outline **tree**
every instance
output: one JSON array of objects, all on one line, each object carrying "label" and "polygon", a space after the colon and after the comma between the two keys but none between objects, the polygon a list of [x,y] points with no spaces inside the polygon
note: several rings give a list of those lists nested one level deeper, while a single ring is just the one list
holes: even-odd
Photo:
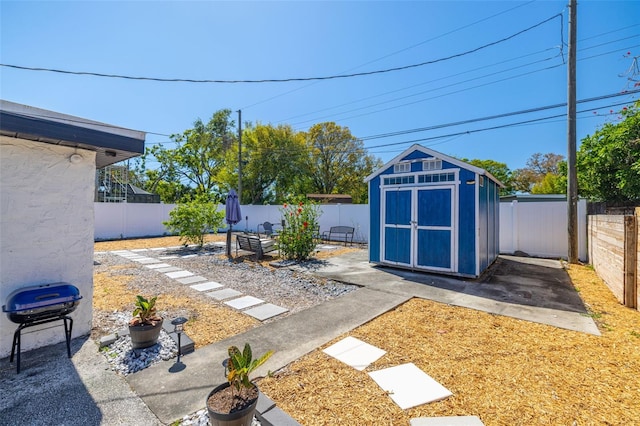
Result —
[{"label": "tree", "polygon": [[578,182],[580,194],[596,201],[622,202],[640,200],[640,101],[630,108],[625,107],[620,113],[621,121],[617,123],[607,123],[593,134],[584,138],[577,154]]},{"label": "tree", "polygon": [[[279,204],[290,197],[296,181],[301,178],[301,172],[304,168],[304,160],[307,152],[302,134],[295,132],[290,125],[278,125],[278,126],[258,124],[254,126],[248,125],[243,132],[243,201],[255,204],[275,203]],[[237,171],[225,177],[228,181],[237,182]]]},{"label": "tree", "polygon": [[159,145],[149,148],[145,154],[145,162],[147,157],[152,157],[159,163],[159,167],[153,171],[142,168],[146,180],[145,189],[155,192],[163,191],[161,198],[166,202],[175,202],[187,195],[213,195],[218,201],[222,198],[219,175],[226,166],[227,152],[235,141],[234,123],[230,118],[231,111],[227,109],[216,111],[206,125],[198,118],[194,123],[194,127],[185,131],[181,134],[175,134],[170,137],[177,146],[172,149]]},{"label": "tree", "polygon": [[547,174],[557,175],[561,175],[560,163],[564,160],[564,156],[552,153],[543,154],[539,153],[535,153],[527,160],[525,168],[513,170],[512,177],[513,188],[517,191],[530,193],[533,189],[534,185],[542,181]]},{"label": "tree", "polygon": [[500,189],[500,195],[506,195],[513,194],[512,172],[505,163],[498,162],[493,160],[483,160],[475,159],[471,160],[463,159],[462,160],[477,167],[479,167],[489,172],[502,183],[506,186]]},{"label": "tree", "polygon": [[535,183],[532,188],[531,193],[536,194],[566,194],[567,190],[567,165],[566,161],[559,162],[559,174],[549,173],[546,174],[541,181]]},{"label": "tree", "polygon": [[362,141],[353,136],[348,128],[339,126],[332,122],[326,122],[313,125],[306,134],[305,138],[309,152],[305,171],[309,175],[308,192],[325,194],[342,193],[351,195],[354,203],[362,203],[367,201],[367,189],[364,178],[382,165],[380,160],[367,154]]}]

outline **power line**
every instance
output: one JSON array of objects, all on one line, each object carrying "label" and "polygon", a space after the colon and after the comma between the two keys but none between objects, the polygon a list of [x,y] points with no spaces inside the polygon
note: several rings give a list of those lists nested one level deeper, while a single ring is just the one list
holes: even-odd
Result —
[{"label": "power line", "polygon": [[[369,61],[355,67],[348,69],[343,72],[348,72],[379,61],[409,50],[427,43],[457,32],[475,25],[486,21],[519,8],[535,2],[535,0],[528,1],[530,2],[519,5],[484,18],[451,30],[447,32],[407,47],[393,52]],[[317,83],[311,83],[285,92],[254,103],[240,109],[247,109],[294,92],[304,89]]]},{"label": "power line", "polygon": [[[488,82],[481,84],[465,88],[426,98],[420,99],[415,101],[389,107],[341,118],[343,120],[357,118],[386,111],[436,99],[451,95],[486,86],[503,82],[539,72],[545,71],[563,66],[563,64],[558,64],[547,67]],[[396,101],[418,95],[414,94],[403,97],[393,99],[376,104],[358,108],[339,114],[344,114],[349,112],[356,111]],[[305,123],[316,121],[323,118],[335,117],[336,113],[318,118],[302,121],[292,125],[299,125]],[[580,61],[586,60],[609,54],[618,52],[619,49],[616,50],[594,55],[585,58],[581,58]],[[418,93],[419,94],[425,93],[456,85],[460,83],[456,83],[445,86]],[[498,72],[486,75],[478,78],[484,78],[502,72]],[[624,50],[637,47],[636,46],[625,47]],[[463,83],[471,80],[465,80]]]},{"label": "power line", "polygon": [[419,63],[384,69],[357,73],[343,74],[327,76],[277,79],[241,80],[222,80],[170,78],[143,77],[80,71],[74,71],[36,67],[31,67],[9,64],[0,64],[0,66],[24,70],[50,72],[75,75],[83,75],[99,77],[162,82],[212,83],[224,84],[243,83],[276,83],[300,81],[309,81],[338,79],[358,77],[401,71],[433,64],[465,56],[507,41],[532,30],[556,18],[562,18],[562,14],[559,13],[525,29],[498,40],[467,51],[445,57]]}]

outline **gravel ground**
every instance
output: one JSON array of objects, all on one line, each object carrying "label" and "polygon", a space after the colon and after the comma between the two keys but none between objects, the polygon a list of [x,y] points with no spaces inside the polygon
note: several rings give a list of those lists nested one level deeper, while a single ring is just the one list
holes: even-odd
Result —
[{"label": "gravel ground", "polygon": [[[320,279],[284,268],[278,269],[240,257],[230,262],[219,247],[206,246],[200,250],[182,247],[143,251],[139,254],[159,259],[168,264],[220,283],[227,287],[285,308],[290,311],[263,322],[271,322],[355,290],[357,287],[329,280]],[[118,277],[126,276],[127,280],[127,287],[143,295],[159,295],[159,306],[163,295],[170,295],[174,297],[183,296],[228,308],[225,304],[174,280],[161,273],[150,269],[139,263],[127,259],[112,252],[95,252],[94,257],[94,273],[105,273]],[[131,313],[117,310],[110,311],[94,311],[94,338],[125,328]],[[191,318],[197,317],[198,313],[186,306],[161,312],[166,319],[180,316]],[[132,302],[130,308],[133,309],[132,300],[127,300],[122,303]],[[178,256],[174,258],[164,259],[168,256]]]}]

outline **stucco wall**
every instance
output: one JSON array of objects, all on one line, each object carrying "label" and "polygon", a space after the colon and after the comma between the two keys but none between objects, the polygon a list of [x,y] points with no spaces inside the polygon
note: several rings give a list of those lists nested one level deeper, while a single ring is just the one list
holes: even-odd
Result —
[{"label": "stucco wall", "polygon": [[[83,299],[74,313],[73,337],[90,333],[91,328],[93,285],[94,186],[95,152],[0,136],[0,302],[4,304],[9,294],[14,290],[26,286],[57,282],[68,282],[78,287]],[[58,342],[65,341],[62,321],[24,330],[22,340],[22,351]],[[13,334],[17,326],[3,314],[0,319],[0,358],[10,355]],[[69,158],[75,152],[83,157],[78,163],[72,163]]]}]

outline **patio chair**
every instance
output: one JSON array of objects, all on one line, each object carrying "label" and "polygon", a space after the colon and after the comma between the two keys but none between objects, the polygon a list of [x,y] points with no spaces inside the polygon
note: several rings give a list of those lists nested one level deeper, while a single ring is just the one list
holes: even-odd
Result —
[{"label": "patio chair", "polygon": [[[277,231],[274,230],[274,224],[268,221],[258,225],[258,236],[261,238],[273,238],[277,237]],[[263,229],[261,233],[261,228]]]}]

